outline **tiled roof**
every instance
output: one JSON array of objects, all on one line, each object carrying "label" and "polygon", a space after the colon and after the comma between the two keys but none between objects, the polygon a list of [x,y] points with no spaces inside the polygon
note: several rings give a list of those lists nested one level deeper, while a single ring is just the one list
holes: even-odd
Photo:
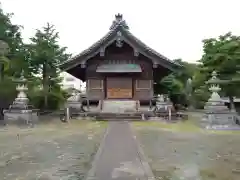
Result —
[{"label": "tiled roof", "polygon": [[122,15],[119,14],[115,16],[116,18],[113,22],[113,23],[109,31],[106,35],[96,42],[91,46],[87,49],[83,51],[79,54],[75,56],[61,64],[59,66],[64,69],[69,65],[67,64],[74,64],[76,60],[83,57],[96,51],[103,45],[110,40],[112,39],[110,38],[117,36],[118,31],[122,32],[123,36],[127,36],[130,40],[135,42],[140,48],[141,46],[142,51],[146,52],[168,63],[173,65],[174,66],[180,67],[181,65],[177,63],[172,61],[166,57],[159,53],[154,50],[137,38],[130,32],[125,20],[122,19]]}]

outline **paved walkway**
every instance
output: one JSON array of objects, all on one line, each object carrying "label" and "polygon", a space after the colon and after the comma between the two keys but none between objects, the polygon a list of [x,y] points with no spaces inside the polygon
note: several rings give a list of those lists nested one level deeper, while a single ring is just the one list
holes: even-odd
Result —
[{"label": "paved walkway", "polygon": [[139,146],[132,133],[131,128],[128,122],[118,121],[120,122],[110,122],[108,129],[97,153],[91,170],[89,172],[87,180],[93,179],[100,180],[145,180],[152,179],[152,175],[148,165],[149,164],[144,161],[141,150]]}]

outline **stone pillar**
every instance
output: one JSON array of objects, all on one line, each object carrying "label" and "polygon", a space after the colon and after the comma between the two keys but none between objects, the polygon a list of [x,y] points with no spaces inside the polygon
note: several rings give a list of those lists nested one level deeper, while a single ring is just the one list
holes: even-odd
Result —
[{"label": "stone pillar", "polygon": [[21,77],[17,80],[15,81],[18,83],[16,89],[18,92],[18,94],[12,105],[11,104],[8,110],[4,110],[4,120],[6,124],[12,124],[10,123],[16,124],[20,124],[31,125],[35,124],[38,120],[38,115],[37,110],[33,108],[33,106],[29,104],[29,100],[26,94],[26,93],[28,89],[26,84],[27,80],[27,79],[24,78],[24,72],[22,72]]}]

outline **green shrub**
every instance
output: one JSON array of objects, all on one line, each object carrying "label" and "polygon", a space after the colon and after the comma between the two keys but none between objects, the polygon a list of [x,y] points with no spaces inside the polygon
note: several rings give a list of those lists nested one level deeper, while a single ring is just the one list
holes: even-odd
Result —
[{"label": "green shrub", "polygon": [[48,105],[46,108],[44,102],[45,95],[44,97],[44,92],[41,90],[37,90],[39,91],[34,91],[29,93],[29,97],[30,101],[33,105],[35,108],[40,109],[56,110],[60,108],[60,107],[65,101],[64,94],[61,92],[49,92],[47,97],[48,99]]}]

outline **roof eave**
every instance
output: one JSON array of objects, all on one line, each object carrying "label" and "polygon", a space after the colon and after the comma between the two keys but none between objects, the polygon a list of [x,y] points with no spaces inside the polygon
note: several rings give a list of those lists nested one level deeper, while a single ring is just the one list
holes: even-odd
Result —
[{"label": "roof eave", "polygon": [[120,30],[120,31],[124,32],[125,36],[126,36],[134,41],[138,44],[138,46],[143,48],[147,51],[144,51],[140,52],[144,55],[145,54],[147,54],[147,56],[152,58],[157,59],[157,61],[166,63],[166,68],[168,68],[172,71],[177,71],[175,70],[180,68],[178,67],[182,67],[181,65],[172,61],[171,60],[152,49],[148,46],[146,45],[140,40],[136,37],[129,31],[121,26],[116,26],[115,28],[111,30],[102,38],[87,49],[83,51],[79,54],[75,56],[63,63],[59,65],[59,68],[65,71],[74,67],[75,66],[76,66],[82,62],[87,58],[89,58],[89,55],[92,54],[100,49],[101,45],[102,45],[109,41],[109,38],[112,37],[113,34]]}]

